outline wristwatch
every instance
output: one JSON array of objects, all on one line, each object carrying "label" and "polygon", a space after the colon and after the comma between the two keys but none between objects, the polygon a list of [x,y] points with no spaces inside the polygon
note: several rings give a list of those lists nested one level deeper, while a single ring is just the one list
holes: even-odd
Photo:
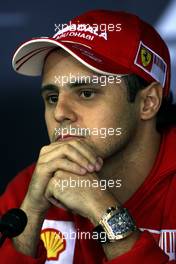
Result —
[{"label": "wristwatch", "polygon": [[97,234],[97,238],[101,243],[114,242],[118,240],[122,239],[132,234],[137,228],[135,222],[126,208],[121,207],[117,206],[118,207],[109,207],[106,212],[102,217],[99,222],[99,225],[94,228],[93,231],[94,235]]}]

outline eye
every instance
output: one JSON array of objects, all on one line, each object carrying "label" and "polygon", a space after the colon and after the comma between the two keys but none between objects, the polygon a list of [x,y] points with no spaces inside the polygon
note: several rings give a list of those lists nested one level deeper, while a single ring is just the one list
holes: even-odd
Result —
[{"label": "eye", "polygon": [[46,98],[47,103],[50,104],[56,104],[58,100],[58,95],[47,95]]},{"label": "eye", "polygon": [[92,99],[95,95],[95,91],[87,90],[82,91],[80,93],[80,97],[84,98],[85,99]]}]

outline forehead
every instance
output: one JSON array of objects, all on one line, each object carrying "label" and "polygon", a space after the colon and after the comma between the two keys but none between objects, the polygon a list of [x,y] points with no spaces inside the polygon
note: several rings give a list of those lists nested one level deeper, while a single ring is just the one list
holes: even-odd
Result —
[{"label": "forehead", "polygon": [[44,79],[45,75],[51,74],[49,75],[56,74],[65,75],[70,73],[75,74],[82,74],[93,75],[93,71],[92,71],[84,65],[77,60],[71,55],[67,52],[62,49],[56,49],[58,50],[53,50],[45,59],[43,67],[42,76]]},{"label": "forehead", "polygon": [[[102,90],[103,89],[108,86],[108,90],[112,86],[117,89],[118,86],[119,90],[121,86],[124,86],[122,78],[120,84],[116,82],[115,76],[114,78],[114,83],[108,83],[108,75],[102,75],[91,70],[77,60],[71,55],[67,52],[62,49],[58,49],[52,51],[45,59],[42,76],[42,87],[50,85],[54,86],[60,89],[69,86],[70,88],[75,87],[80,87],[83,85],[96,87],[100,87],[103,82]],[[106,85],[104,85],[105,81],[106,77]],[[75,83],[72,82],[72,77],[73,79]],[[98,81],[93,82],[95,79]]]},{"label": "forehead", "polygon": [[61,88],[62,87],[69,85],[69,86],[73,86],[75,82],[76,86],[77,86],[78,82],[79,84],[88,85],[93,85],[92,81],[91,80],[95,77],[99,79],[101,75],[95,72],[94,72],[84,65],[77,60],[67,52],[61,49],[57,50],[55,50],[48,55],[45,60],[42,75],[42,87],[52,84]]}]

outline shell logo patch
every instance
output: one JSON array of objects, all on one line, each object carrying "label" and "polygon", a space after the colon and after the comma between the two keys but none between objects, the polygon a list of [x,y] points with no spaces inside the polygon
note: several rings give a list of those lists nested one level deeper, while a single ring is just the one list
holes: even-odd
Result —
[{"label": "shell logo patch", "polygon": [[144,67],[148,66],[151,62],[152,60],[152,53],[147,49],[142,47],[140,52],[141,54],[141,61]]},{"label": "shell logo patch", "polygon": [[66,246],[66,241],[62,233],[59,231],[55,229],[51,228],[45,228],[47,229],[43,229],[40,236],[41,240],[42,240],[47,251],[47,260],[58,260],[61,253],[65,250]]}]

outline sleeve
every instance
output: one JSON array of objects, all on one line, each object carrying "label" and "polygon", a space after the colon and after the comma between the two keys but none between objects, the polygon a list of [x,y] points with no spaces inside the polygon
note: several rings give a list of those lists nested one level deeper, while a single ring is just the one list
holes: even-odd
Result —
[{"label": "sleeve", "polygon": [[124,254],[116,258],[109,261],[108,261],[104,259],[103,264],[124,264],[128,263],[135,264],[168,264],[176,264],[176,261],[172,260],[173,261],[169,261],[169,257],[162,251],[155,241],[152,236],[148,231],[143,231],[145,232],[141,232],[141,234],[138,240],[134,245],[131,250]]},{"label": "sleeve", "polygon": [[[35,165],[33,164],[26,169],[21,172],[11,181],[7,187],[5,192],[4,193],[0,198],[0,215],[4,214],[7,211],[12,208],[19,208],[25,196],[25,194],[28,188],[28,185],[30,181]],[[46,250],[44,246],[42,241],[40,240],[37,251],[37,254],[36,258],[22,254],[22,253],[17,251],[13,245],[13,243],[11,239],[6,239],[6,240],[3,245],[0,249],[0,263],[7,264],[41,264],[45,263],[46,259]]]}]

